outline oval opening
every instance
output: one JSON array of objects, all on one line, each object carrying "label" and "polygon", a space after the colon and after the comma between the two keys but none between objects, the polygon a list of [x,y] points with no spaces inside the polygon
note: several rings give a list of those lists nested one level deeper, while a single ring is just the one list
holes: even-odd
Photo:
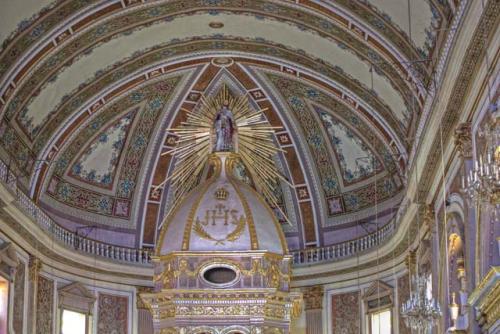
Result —
[{"label": "oval opening", "polygon": [[206,270],[203,274],[203,278],[208,282],[214,284],[225,284],[230,283],[236,279],[237,275],[235,271],[230,268],[224,267],[216,267]]}]

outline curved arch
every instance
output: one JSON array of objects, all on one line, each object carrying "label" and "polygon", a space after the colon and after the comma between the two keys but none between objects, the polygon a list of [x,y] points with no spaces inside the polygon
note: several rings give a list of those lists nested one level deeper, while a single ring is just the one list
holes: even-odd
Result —
[{"label": "curved arch", "polygon": [[465,203],[463,198],[461,194],[455,193],[451,193],[449,196],[450,205],[446,207],[446,212],[452,214],[450,213],[454,213],[458,215],[462,221],[465,221],[465,211],[464,213]]}]

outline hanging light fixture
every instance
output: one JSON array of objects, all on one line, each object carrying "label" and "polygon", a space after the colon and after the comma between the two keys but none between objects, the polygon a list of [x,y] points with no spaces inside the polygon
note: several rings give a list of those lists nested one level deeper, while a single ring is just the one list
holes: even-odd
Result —
[{"label": "hanging light fixture", "polygon": [[[431,332],[433,327],[442,315],[441,309],[438,301],[428,294],[429,286],[430,283],[426,275],[418,270],[418,262],[416,262],[414,271],[417,271],[411,275],[410,287],[413,286],[413,290],[410,290],[410,296],[408,300],[402,304],[402,307],[400,313],[407,327],[417,333],[427,334]],[[420,215],[418,210],[417,213],[417,236],[419,245],[417,249],[419,249],[421,240],[420,231]],[[417,178],[418,170],[416,170],[415,177],[415,181],[417,184]],[[409,267],[410,275],[411,273],[412,264],[410,263]],[[444,173],[443,175],[443,183],[444,181]]]},{"label": "hanging light fixture", "polygon": [[[412,285],[414,290],[410,290],[410,295],[409,299],[403,303],[400,313],[407,327],[413,332],[425,334],[431,332],[433,327],[441,316],[442,314],[440,306],[437,300],[427,294],[429,282],[425,274],[419,274],[418,265],[418,261],[415,267],[416,271],[412,276],[410,283],[410,289]],[[421,239],[420,232],[420,217],[419,210],[417,212],[417,233],[419,248]],[[409,35],[411,41],[411,15],[410,0],[408,0],[408,17]],[[416,188],[416,201],[418,204],[418,164],[416,164],[415,182]],[[412,112],[414,112],[415,101],[413,96],[412,101]],[[444,173],[443,175],[443,186],[444,184]]]},{"label": "hanging light fixture", "polygon": [[433,298],[429,298],[426,293],[428,281],[425,276],[417,274],[413,276],[412,281],[415,290],[410,294],[410,298],[406,302],[402,304],[401,315],[405,322],[406,326],[418,333],[427,333],[431,331],[432,327],[436,324],[442,313],[438,302]]},{"label": "hanging light fixture", "polygon": [[485,151],[479,152],[473,168],[469,172],[467,176],[462,178],[462,191],[466,196],[471,206],[476,206],[482,204],[489,206],[492,220],[496,221],[500,221],[500,115],[496,103],[492,103],[488,100],[490,109],[489,112],[489,120],[478,133],[480,138],[485,141]]}]

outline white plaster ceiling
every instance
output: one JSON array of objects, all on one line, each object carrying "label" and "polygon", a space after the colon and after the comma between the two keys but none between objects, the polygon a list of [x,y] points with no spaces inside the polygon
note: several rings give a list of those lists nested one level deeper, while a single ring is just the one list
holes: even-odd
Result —
[{"label": "white plaster ceiling", "polygon": [[51,4],[54,0],[1,0],[0,29],[0,41],[4,40],[25,20],[29,19],[33,16],[37,15],[40,10]]},{"label": "white plaster ceiling", "polygon": [[[285,23],[267,20],[263,21],[250,16],[218,14],[216,20],[224,23],[224,27],[216,30],[208,28],[208,24],[214,20],[214,16],[207,14],[202,14],[178,18],[169,22],[163,22],[140,30],[128,35],[119,37],[97,47],[91,54],[83,56],[62,72],[55,81],[51,82],[32,102],[28,108],[28,117],[33,117],[33,123],[43,122],[47,114],[51,112],[60,102],[62,97],[74,91],[81,83],[92,79],[96,72],[106,68],[119,61],[131,56],[136,52],[173,39],[181,39],[206,35],[210,33],[224,34],[249,38],[262,38],[277,43],[281,43],[290,47],[304,50],[308,53],[318,58],[323,59],[334,65],[340,66],[344,71],[360,81],[368,87],[372,86],[371,81],[369,66],[349,51],[340,47],[328,40],[309,32],[300,30]],[[406,108],[401,96],[390,84],[386,79],[374,73],[373,88],[378,95],[389,105],[399,120],[403,121]]]},{"label": "white plaster ceiling", "polygon": [[411,23],[411,36],[413,41],[419,48],[423,48],[427,39],[426,29],[430,29],[432,24],[433,14],[429,0],[370,0],[368,2],[377,7],[380,12],[386,14],[395,24],[409,35],[410,35],[410,21]]}]

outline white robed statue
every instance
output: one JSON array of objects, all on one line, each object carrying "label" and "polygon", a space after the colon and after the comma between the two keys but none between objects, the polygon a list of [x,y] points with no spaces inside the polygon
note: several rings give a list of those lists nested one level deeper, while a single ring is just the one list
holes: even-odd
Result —
[{"label": "white robed statue", "polygon": [[234,145],[233,138],[235,130],[232,112],[229,108],[229,101],[225,101],[220,111],[216,115],[214,124],[215,140],[213,152],[217,152],[234,151]]}]

